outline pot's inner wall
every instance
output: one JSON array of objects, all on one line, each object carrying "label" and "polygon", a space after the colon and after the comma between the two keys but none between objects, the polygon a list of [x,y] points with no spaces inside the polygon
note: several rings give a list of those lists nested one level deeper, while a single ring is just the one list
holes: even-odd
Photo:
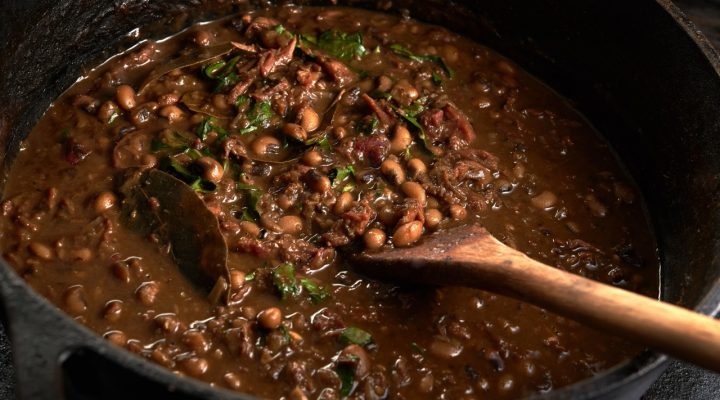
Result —
[{"label": "pot's inner wall", "polygon": [[[469,0],[450,5],[442,0],[402,1],[394,3],[391,12],[407,7],[411,15],[425,21],[445,25],[505,53],[572,100],[612,143],[643,191],[657,234],[664,266],[662,286],[665,299],[693,307],[720,275],[720,264],[715,262],[720,222],[717,214],[720,136],[714,134],[720,125],[720,80],[709,62],[665,12],[653,2],[636,2],[624,5],[622,14],[598,0],[578,2],[503,0],[477,2]],[[0,63],[0,142],[6,167],[19,143],[54,98],[87,68],[139,40],[135,36],[124,36],[137,26],[155,27],[140,31],[140,37],[158,37],[196,21],[239,9],[236,5],[208,2],[203,13],[190,13],[197,3],[191,0],[149,3],[141,0],[118,2],[59,2],[40,0],[0,4],[0,33],[5,38]],[[366,5],[352,0],[346,3]]]}]

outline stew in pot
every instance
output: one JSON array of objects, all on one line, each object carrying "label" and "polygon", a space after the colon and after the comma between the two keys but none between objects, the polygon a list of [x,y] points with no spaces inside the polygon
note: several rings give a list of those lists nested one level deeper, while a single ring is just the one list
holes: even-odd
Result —
[{"label": "stew in pot", "polygon": [[[545,263],[648,296],[657,296],[659,262],[640,196],[606,143],[569,103],[500,54],[439,27],[422,24],[410,18],[353,9],[290,6],[260,10],[193,27],[166,40],[144,43],[92,70],[56,101],[24,142],[6,181],[0,223],[2,254],[31,286],[74,318],[113,343],[172,370],[220,386],[269,398],[512,398],[550,390],[587,378],[637,354],[642,348],[519,301],[467,288],[397,286],[368,279],[353,272],[343,260],[350,254],[413,245],[426,234],[459,224],[480,223],[505,243]],[[216,223],[227,247],[227,271],[208,287],[190,278],[177,266],[181,242],[163,239],[180,221],[165,218],[145,233],[126,221],[146,212]],[[152,173],[168,184],[167,196],[134,197],[132,184]],[[199,206],[181,200],[182,190],[195,192]],[[188,245],[207,249],[217,244],[189,238]]]}]

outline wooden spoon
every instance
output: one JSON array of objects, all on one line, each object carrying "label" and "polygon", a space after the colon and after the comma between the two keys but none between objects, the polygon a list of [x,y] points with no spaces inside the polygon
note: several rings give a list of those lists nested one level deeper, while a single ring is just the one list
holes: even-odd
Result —
[{"label": "wooden spoon", "polygon": [[585,278],[538,262],[500,242],[481,226],[464,226],[430,236],[415,247],[396,249],[384,252],[363,254],[354,258],[353,265],[357,271],[376,278],[403,283],[473,287],[520,299],[583,323],[615,334],[708,369],[720,372],[720,322],[686,309]]}]

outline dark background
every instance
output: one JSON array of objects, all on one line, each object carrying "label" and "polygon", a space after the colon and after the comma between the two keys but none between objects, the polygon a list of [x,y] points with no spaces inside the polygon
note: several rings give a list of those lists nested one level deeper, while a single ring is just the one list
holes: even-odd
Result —
[{"label": "dark background", "polygon": [[[643,397],[644,400],[665,399],[691,399],[703,400],[720,399],[720,376],[683,363],[674,361],[667,370]],[[684,10],[702,32],[714,43],[716,48],[720,49],[720,0],[679,0],[675,3]],[[12,364],[12,356],[8,340],[3,329],[0,324],[0,399],[14,399],[14,374]],[[27,334],[32,335],[29,331]]]}]

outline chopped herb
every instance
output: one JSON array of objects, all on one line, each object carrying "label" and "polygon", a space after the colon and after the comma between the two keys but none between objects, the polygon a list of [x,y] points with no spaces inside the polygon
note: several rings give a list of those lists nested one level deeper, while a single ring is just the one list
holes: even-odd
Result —
[{"label": "chopped herb", "polygon": [[431,76],[433,83],[438,86],[441,86],[443,82],[441,77],[440,76],[440,75],[435,72],[433,72]]},{"label": "chopped herb", "polygon": [[209,78],[211,79],[215,79],[219,78],[219,73],[227,63],[223,60],[221,60],[214,63],[208,65],[203,69],[203,73]]},{"label": "chopped herb", "polygon": [[283,33],[287,32],[287,31],[283,25],[281,24],[278,25],[274,27],[276,28],[272,29],[279,34],[283,34]]},{"label": "chopped herb", "polygon": [[347,60],[364,56],[368,52],[363,43],[363,39],[361,33],[347,33],[334,30],[329,30],[322,33],[318,36],[316,45],[322,50],[340,59]]},{"label": "chopped herb", "polygon": [[337,187],[347,178],[354,177],[355,173],[353,166],[349,165],[350,166],[333,168],[329,173],[328,176],[330,179],[333,187]]},{"label": "chopped herb", "polygon": [[245,207],[243,211],[243,219],[245,220],[254,222],[258,220],[259,216],[259,212],[257,210],[257,203],[262,193],[259,187],[242,183],[238,183],[235,188],[239,191],[245,191],[247,198]]},{"label": "chopped herb", "polygon": [[207,117],[199,124],[196,130],[196,134],[202,141],[206,140],[210,132],[215,131],[218,135],[218,139],[222,139],[228,135],[228,132],[223,128],[214,124],[217,120],[213,117]]},{"label": "chopped herb", "polygon": [[256,272],[255,271],[251,273],[246,275],[245,277],[245,281],[247,282],[252,281],[254,280],[256,276]]},{"label": "chopped herb", "polygon": [[336,372],[341,382],[340,395],[343,399],[347,397],[352,393],[356,386],[355,378],[355,372],[353,366],[350,364],[341,364],[336,367]]},{"label": "chopped herb", "polygon": [[235,106],[239,109],[241,109],[245,107],[245,106],[249,104],[250,100],[248,96],[240,95],[242,96],[238,96],[235,102]]},{"label": "chopped herb", "polygon": [[120,117],[120,113],[116,110],[115,109],[109,117],[107,122],[108,124],[112,124],[114,122]]},{"label": "chopped herb", "polygon": [[427,349],[425,349],[414,342],[412,342],[411,345],[413,351],[417,353],[422,355],[425,354],[426,350]]},{"label": "chopped herb", "polygon": [[294,297],[300,293],[300,287],[295,276],[295,269],[293,265],[289,263],[283,263],[274,269],[272,273],[273,279],[273,283],[281,295],[281,299],[284,300],[290,297]]},{"label": "chopped herb", "polygon": [[435,154],[434,147],[427,137],[422,126],[415,117],[426,109],[425,108],[420,101],[417,101],[405,109],[402,109],[392,104],[389,105],[393,110],[411,125],[416,128],[418,132],[418,136],[422,142],[424,147],[432,154]]},{"label": "chopped herb", "polygon": [[414,54],[409,50],[398,44],[394,44],[390,45],[390,49],[395,53],[401,56],[411,59],[411,60],[420,62],[429,61],[433,62],[441,67],[445,71],[449,78],[454,78],[454,72],[445,62],[442,57],[434,55],[418,55]]},{"label": "chopped herb", "polygon": [[290,336],[288,328],[285,325],[281,324],[279,328],[285,342],[285,343],[289,343],[291,339]]},{"label": "chopped herb", "polygon": [[218,93],[223,91],[229,88],[238,82],[240,78],[236,73],[232,72],[231,73],[219,79],[213,91],[214,93]]},{"label": "chopped herb", "polygon": [[323,151],[329,152],[333,149],[332,148],[326,135],[324,133],[323,135],[319,135],[309,139],[305,141],[305,145],[309,146],[316,145],[320,147]]},{"label": "chopped herb", "polygon": [[344,345],[355,344],[362,346],[366,346],[372,343],[373,340],[371,334],[359,328],[355,327],[346,327],[342,332],[339,337],[340,342]]},{"label": "chopped herb", "polygon": [[164,150],[171,149],[171,146],[158,140],[154,139],[151,142],[151,151],[154,152],[158,152]]},{"label": "chopped herb", "polygon": [[267,128],[270,126],[271,120],[274,114],[272,110],[272,104],[268,101],[261,102],[255,102],[247,113],[246,115],[247,121],[247,126],[237,131],[241,136],[255,131],[261,128]]},{"label": "chopped herb", "polygon": [[330,292],[326,288],[319,285],[311,280],[303,277],[300,281],[303,287],[308,293],[312,302],[316,304],[324,300],[330,296]]},{"label": "chopped herb", "polygon": [[173,158],[168,158],[161,167],[161,169],[181,180],[190,186],[193,190],[203,192],[212,192],[216,190],[217,186],[213,183],[203,179],[194,174],[185,166]]},{"label": "chopped herb", "polygon": [[367,134],[372,134],[379,125],[379,121],[377,117],[373,115],[374,116],[369,116],[364,118],[360,121],[359,121],[357,129],[362,133]]},{"label": "chopped herb", "polygon": [[306,33],[301,33],[299,36],[301,41],[304,41],[312,44],[315,45],[318,43],[317,38],[314,34]]}]

